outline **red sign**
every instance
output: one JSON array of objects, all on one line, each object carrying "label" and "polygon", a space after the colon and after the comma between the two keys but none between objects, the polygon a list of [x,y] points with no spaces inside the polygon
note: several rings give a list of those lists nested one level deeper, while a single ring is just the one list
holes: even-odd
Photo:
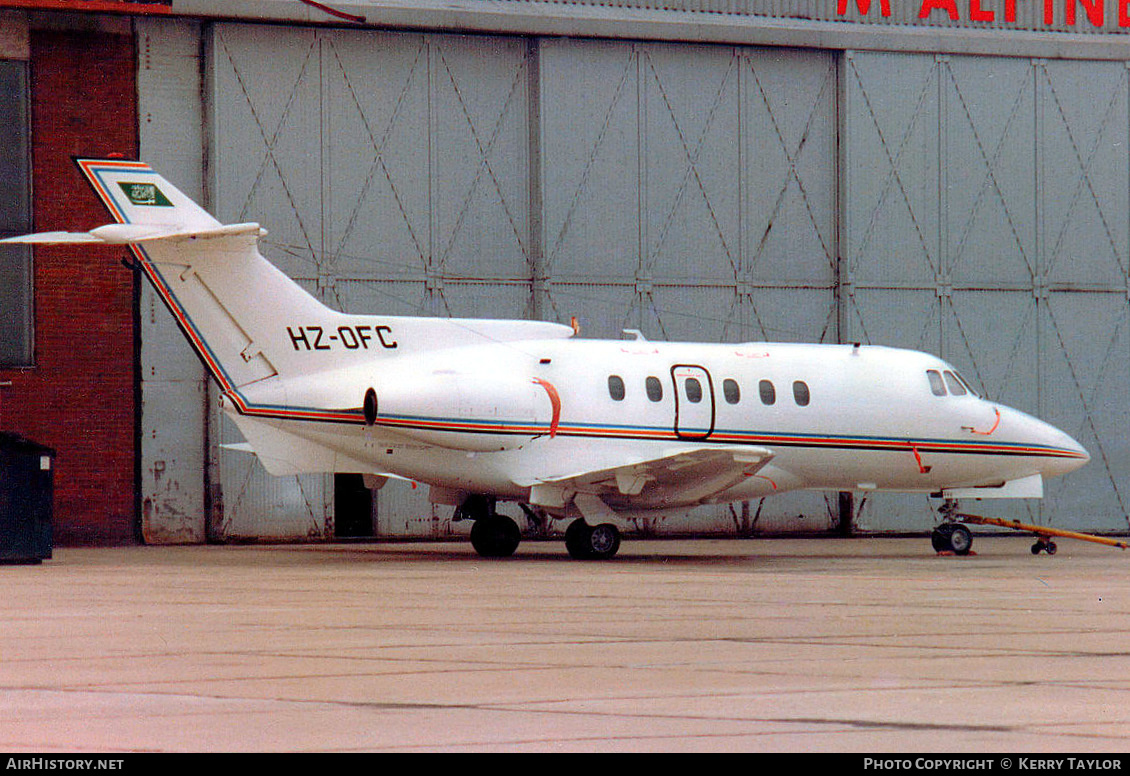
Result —
[{"label": "red sign", "polygon": [[0,8],[13,8],[117,13],[139,15],[170,14],[172,0],[0,0]]},{"label": "red sign", "polygon": [[[1130,0],[1041,0],[1043,12],[1042,20],[1045,25],[1051,26],[1057,23],[1057,17],[1065,26],[1074,26],[1078,23],[1102,29],[1107,19],[1108,3],[1112,22],[1116,14],[1118,27],[1130,27]],[[906,0],[919,4],[918,19],[939,18],[935,15],[942,12],[952,21],[1016,23],[1017,17],[1017,0]],[[865,17],[871,12],[872,0],[837,0],[837,15],[849,16],[849,6],[854,4],[855,15]],[[897,0],[878,0],[879,13],[884,17],[892,16],[891,4]]]}]

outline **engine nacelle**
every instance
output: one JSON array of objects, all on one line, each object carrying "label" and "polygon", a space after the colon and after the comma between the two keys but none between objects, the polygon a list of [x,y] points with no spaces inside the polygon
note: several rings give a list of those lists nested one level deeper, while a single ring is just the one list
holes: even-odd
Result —
[{"label": "engine nacelle", "polygon": [[451,372],[437,372],[425,377],[379,383],[365,392],[362,404],[366,424],[396,431],[407,437],[446,448],[482,452],[519,448],[535,437],[555,434],[560,412],[560,400],[552,384],[538,378],[474,374]]}]

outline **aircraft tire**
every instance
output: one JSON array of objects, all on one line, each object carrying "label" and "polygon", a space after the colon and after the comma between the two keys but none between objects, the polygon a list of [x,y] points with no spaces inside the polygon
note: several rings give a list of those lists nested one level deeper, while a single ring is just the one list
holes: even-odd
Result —
[{"label": "aircraft tire", "polygon": [[973,540],[972,535],[968,528],[962,525],[954,525],[949,538],[950,550],[957,555],[968,555],[971,550]]},{"label": "aircraft tire", "polygon": [[477,518],[474,522],[471,532],[471,543],[478,554],[483,557],[494,558],[508,557],[514,554],[521,541],[521,533],[516,523],[510,518],[498,515]]},{"label": "aircraft tire", "polygon": [[969,555],[973,541],[971,532],[963,525],[952,523],[944,523],[935,528],[931,535],[932,546],[936,552],[951,552],[956,555]]},{"label": "aircraft tire", "polygon": [[572,558],[580,560],[590,559],[589,550],[589,535],[592,531],[583,519],[577,519],[568,526],[565,533],[565,543],[567,551]]},{"label": "aircraft tire", "polygon": [[933,549],[937,552],[941,552],[950,551],[950,538],[954,524],[950,523],[943,523],[935,528],[931,534],[931,541]]},{"label": "aircraft tire", "polygon": [[621,542],[619,529],[614,524],[601,524],[592,528],[589,539],[591,557],[600,560],[609,559],[617,553]]},{"label": "aircraft tire", "polygon": [[605,523],[591,528],[583,519],[577,519],[567,528],[565,537],[566,547],[572,558],[582,560],[604,560],[613,557],[618,551],[621,541],[619,529],[614,525]]}]

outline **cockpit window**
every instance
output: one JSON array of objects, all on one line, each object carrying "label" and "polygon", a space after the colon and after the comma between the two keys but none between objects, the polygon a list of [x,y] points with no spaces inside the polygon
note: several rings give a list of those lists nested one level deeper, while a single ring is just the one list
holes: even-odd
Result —
[{"label": "cockpit window", "polygon": [[960,373],[954,372],[955,376],[971,395],[978,397],[981,395],[975,390],[967,379],[962,375]]},{"label": "cockpit window", "polygon": [[968,392],[963,384],[953,372],[947,370],[944,373],[945,381],[950,393],[955,396],[960,396],[964,395]]},{"label": "cockpit window", "polygon": [[942,376],[937,370],[927,370],[926,372],[932,393],[937,396],[945,396],[947,392],[945,386]]}]

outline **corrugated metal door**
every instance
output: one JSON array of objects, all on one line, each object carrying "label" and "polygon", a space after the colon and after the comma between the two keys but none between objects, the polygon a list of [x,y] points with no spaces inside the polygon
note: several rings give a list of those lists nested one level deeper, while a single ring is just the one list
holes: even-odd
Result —
[{"label": "corrugated metal door", "polygon": [[[1093,453],[1094,463],[1068,479],[1050,482],[1045,502],[994,502],[994,510],[1027,520],[1056,521],[1108,529],[1126,528],[1127,450],[1123,405],[1128,357],[1126,324],[1128,219],[1127,72],[1125,64],[847,52],[843,63],[844,175],[842,299],[846,338],[934,351],[956,364],[988,397],[1039,415],[1074,435]],[[883,495],[863,500],[857,523],[875,530],[918,529],[929,523],[931,504],[926,498]]]},{"label": "corrugated metal door", "polygon": [[[257,219],[271,231],[263,252],[283,270],[323,298],[323,226],[321,134],[323,126],[319,48],[316,32],[302,30],[216,25],[208,38],[210,115],[210,204],[217,217],[227,224]],[[332,477],[321,475],[270,477],[254,456],[218,448],[218,468],[212,472],[213,533],[219,538],[305,536],[332,536]],[[219,446],[242,441],[242,435],[228,419],[216,417],[213,436]]]},{"label": "corrugated metal door", "polygon": [[[144,541],[157,544],[203,542],[206,537],[206,480],[208,468],[208,377],[150,283],[141,283],[139,301],[141,430],[140,441],[140,482]],[[139,18],[135,20],[138,54],[139,143],[141,156],[191,196],[203,199],[203,128],[200,74],[200,27],[192,21]]]},{"label": "corrugated metal door", "polygon": [[[331,107],[329,199],[333,208],[332,237],[338,302],[346,310],[484,318],[525,318],[530,304],[529,73],[526,40],[515,38],[338,32],[323,37],[324,52],[333,57],[325,79]],[[442,536],[459,529],[451,524],[452,507],[430,505],[426,490],[391,481],[378,495],[378,534]]]},{"label": "corrugated metal door", "polygon": [[[214,26],[210,39],[213,203],[219,217],[227,221],[258,220],[269,227],[264,254],[330,306],[349,312],[482,317],[522,317],[530,303],[527,69],[524,39],[301,29],[227,24]],[[223,496],[222,535],[332,535],[332,478],[319,476],[271,478],[252,459],[221,451],[220,479]],[[424,491],[392,484],[381,493],[379,533],[430,534],[446,531],[450,508],[432,509]],[[219,432],[222,442],[239,440],[239,433],[225,422]]]},{"label": "corrugated metal door", "polygon": [[1032,62],[1037,142],[1035,224],[1037,248],[1032,292],[1038,353],[1039,395],[1032,407],[1043,417],[1072,433],[1092,453],[1092,463],[1065,481],[1052,483],[1044,514],[1048,521],[1096,530],[1126,530],[1130,523],[1130,415],[1126,413],[1130,367],[1130,196],[1130,110],[1130,71],[1125,63],[1038,61]]},{"label": "corrugated metal door", "polygon": [[[540,41],[540,169],[543,181],[544,308],[548,317],[566,321],[576,315],[585,336],[617,338],[623,328],[639,329],[655,339],[711,341],[835,341],[836,68],[833,54],[813,51],[599,41],[547,40]],[[823,495],[792,494],[755,504],[697,510],[694,523],[675,515],[654,525],[655,529],[701,527],[713,517],[715,528],[827,527],[837,510]]]},{"label": "corrugated metal door", "polygon": [[659,339],[717,341],[767,337],[795,341],[827,340],[833,322],[835,153],[835,73],[833,56],[817,52],[614,42],[553,40],[541,42],[541,109],[545,212],[545,244],[550,306],[558,318],[580,317],[586,336],[618,337],[623,327],[638,328]]}]

